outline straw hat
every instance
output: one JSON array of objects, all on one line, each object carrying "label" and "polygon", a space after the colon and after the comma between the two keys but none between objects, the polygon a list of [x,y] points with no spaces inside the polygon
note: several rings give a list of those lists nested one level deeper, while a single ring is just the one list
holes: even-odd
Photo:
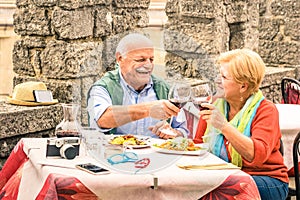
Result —
[{"label": "straw hat", "polygon": [[26,82],[19,84],[15,86],[13,92],[12,97],[7,97],[7,102],[15,105],[30,106],[50,105],[58,103],[58,101],[57,99],[53,99],[53,101],[49,102],[36,102],[35,99],[33,91],[36,90],[47,90],[47,89],[46,85],[42,82],[37,82],[29,81],[31,82]]}]

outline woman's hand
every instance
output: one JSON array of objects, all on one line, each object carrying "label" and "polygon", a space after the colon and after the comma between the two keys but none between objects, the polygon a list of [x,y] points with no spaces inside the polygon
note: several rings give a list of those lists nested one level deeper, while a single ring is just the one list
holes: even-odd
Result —
[{"label": "woman's hand", "polygon": [[208,108],[208,110],[204,110],[200,111],[201,118],[207,121],[207,123],[209,123],[214,127],[222,131],[226,124],[228,123],[225,117],[213,104],[207,103],[202,103],[201,106],[204,107]]}]

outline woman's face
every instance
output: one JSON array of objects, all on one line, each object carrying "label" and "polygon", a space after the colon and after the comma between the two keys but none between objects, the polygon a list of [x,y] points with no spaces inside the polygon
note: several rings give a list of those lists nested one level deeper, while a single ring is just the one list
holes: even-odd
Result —
[{"label": "woman's face", "polygon": [[153,62],[154,58],[154,49],[152,48],[148,48],[146,49],[140,49],[131,51],[127,53],[125,57],[119,56],[117,59],[120,66],[123,77],[127,83],[131,85],[134,89],[139,90],[143,89],[148,82],[149,82],[154,66]]},{"label": "woman's face", "polygon": [[216,92],[215,96],[217,96],[219,98],[223,98],[224,96],[224,89],[222,83],[222,79],[221,74],[218,74],[214,81],[215,83],[216,88]]},{"label": "woman's face", "polygon": [[224,91],[224,98],[228,101],[240,101],[241,93],[240,95],[240,90],[241,84],[236,83],[230,73],[228,64],[224,63],[226,64],[221,64],[220,71],[221,76],[222,80],[222,83]]}]

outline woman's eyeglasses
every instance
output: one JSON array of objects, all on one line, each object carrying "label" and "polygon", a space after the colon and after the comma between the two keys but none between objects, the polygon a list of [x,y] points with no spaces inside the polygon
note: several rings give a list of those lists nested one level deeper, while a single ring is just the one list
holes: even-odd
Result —
[{"label": "woman's eyeglasses", "polygon": [[125,152],[121,154],[115,154],[111,156],[107,159],[108,161],[111,165],[123,163],[130,162],[134,162],[135,168],[139,168],[135,171],[135,174],[139,172],[142,169],[146,168],[150,163],[150,159],[148,158],[143,158],[139,160],[137,154],[133,152]]}]

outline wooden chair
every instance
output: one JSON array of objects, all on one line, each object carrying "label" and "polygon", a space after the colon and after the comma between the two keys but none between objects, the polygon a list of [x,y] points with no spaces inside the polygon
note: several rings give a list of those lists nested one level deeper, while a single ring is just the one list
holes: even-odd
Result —
[{"label": "wooden chair", "polygon": [[281,90],[283,101],[282,103],[289,104],[300,104],[300,81],[299,81],[296,79],[288,77],[284,77],[281,81]]},{"label": "wooden chair", "polygon": [[291,200],[291,197],[295,196],[296,198],[296,200],[300,200],[300,188],[299,171],[299,162],[298,157],[300,154],[299,143],[300,145],[300,132],[298,132],[298,133],[294,140],[293,147],[293,162],[294,168],[295,188],[293,188],[289,187],[289,190],[287,200]]}]

